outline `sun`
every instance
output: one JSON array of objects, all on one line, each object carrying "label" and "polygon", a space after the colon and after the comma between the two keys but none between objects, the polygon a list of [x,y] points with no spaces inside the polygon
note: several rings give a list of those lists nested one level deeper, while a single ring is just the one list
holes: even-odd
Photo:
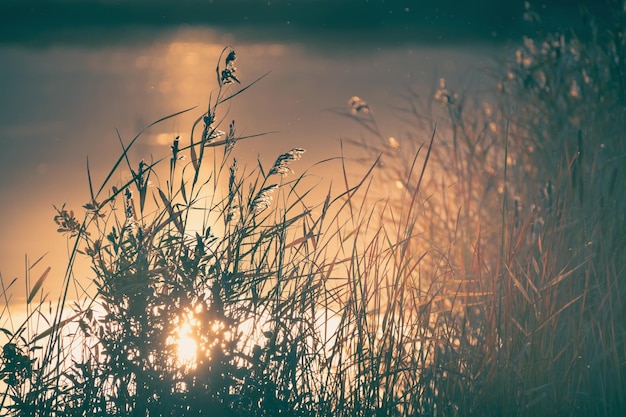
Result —
[{"label": "sun", "polygon": [[197,356],[197,342],[192,336],[192,329],[190,323],[183,323],[177,333],[177,337],[175,341],[176,345],[176,361],[179,366],[195,367]]},{"label": "sun", "polygon": [[198,326],[198,322],[193,313],[194,312],[187,312],[178,319],[178,323],[173,335],[170,338],[171,345],[174,349],[175,360],[176,366],[194,370],[197,362],[198,342],[194,336],[194,328]]}]

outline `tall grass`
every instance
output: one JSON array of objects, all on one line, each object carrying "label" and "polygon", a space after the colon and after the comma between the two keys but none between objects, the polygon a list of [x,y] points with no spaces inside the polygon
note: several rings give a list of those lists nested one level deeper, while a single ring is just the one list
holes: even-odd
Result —
[{"label": "tall grass", "polygon": [[[425,298],[434,301],[444,300],[445,319],[438,329],[452,328],[451,337],[432,342],[440,354],[428,382],[435,385],[434,408],[424,414],[453,415],[621,415],[624,411],[625,329],[623,322],[625,230],[624,216],[626,200],[616,186],[624,177],[625,140],[624,61],[624,6],[616,4],[610,21],[597,22],[590,18],[589,33],[548,34],[536,39],[526,38],[504,67],[495,72],[499,95],[480,97],[453,90],[442,78],[429,103],[411,94],[401,116],[414,127],[404,138],[388,138],[379,131],[370,106],[362,100],[347,114],[373,134],[366,142],[355,142],[367,154],[382,155],[381,181],[403,188],[406,197],[394,201],[399,212],[406,207],[418,182],[424,191],[417,197],[423,214],[410,223],[425,242],[414,243],[431,284]],[[413,157],[420,133],[433,129],[436,121],[437,130],[426,183],[414,176]],[[429,251],[441,253],[445,263],[425,263]]]},{"label": "tall grass", "polygon": [[[318,184],[305,168],[304,148],[285,150],[271,166],[240,167],[234,155],[240,141],[235,122],[225,119],[227,104],[259,80],[242,86],[235,65],[235,51],[227,47],[217,61],[215,95],[192,127],[188,138],[173,138],[169,155],[147,162],[130,160],[129,151],[142,134],[125,143],[120,137],[121,155],[101,184],[96,186],[87,170],[91,191],[82,220],[62,205],[54,217],[60,232],[67,233],[74,246],[57,311],[49,310],[49,323],[31,332],[34,317],[45,317],[41,290],[47,271],[27,291],[32,319],[15,329],[5,328],[1,373],[4,383],[2,415],[180,415],[453,416],[622,415],[626,410],[626,329],[624,325],[625,223],[626,201],[619,189],[625,170],[624,8],[615,8],[614,26],[598,25],[588,34],[551,34],[526,40],[497,74],[499,95],[475,100],[440,81],[429,100],[410,94],[401,114],[411,127],[403,137],[389,138],[379,130],[371,105],[354,96],[345,115],[361,124],[370,137],[364,142],[349,141],[338,158],[318,163],[325,169],[338,168],[340,182],[318,199]],[[67,299],[69,285],[85,285],[85,277],[72,276],[76,257],[90,260],[93,283],[77,301]],[[356,180],[349,161],[364,155],[365,168]],[[9,306],[8,289],[3,288],[6,310]]]}]

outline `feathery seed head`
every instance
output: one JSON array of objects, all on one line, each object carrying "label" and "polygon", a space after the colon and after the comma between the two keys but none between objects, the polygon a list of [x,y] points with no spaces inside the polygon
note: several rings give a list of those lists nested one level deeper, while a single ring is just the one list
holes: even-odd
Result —
[{"label": "feathery seed head", "polygon": [[293,171],[288,167],[291,163],[300,159],[305,150],[301,148],[293,148],[288,152],[281,154],[276,160],[273,166],[268,173],[268,177],[277,174],[283,176]]},{"label": "feathery seed head", "polygon": [[356,96],[352,96],[348,101],[348,103],[351,109],[350,108],[351,113],[355,115],[358,113],[370,114],[371,110],[367,102],[363,100],[360,97]]},{"label": "feathery seed head", "polygon": [[251,206],[251,210],[254,214],[258,214],[270,207],[272,199],[271,193],[278,188],[278,184],[272,184],[261,189],[257,194],[253,200]]}]

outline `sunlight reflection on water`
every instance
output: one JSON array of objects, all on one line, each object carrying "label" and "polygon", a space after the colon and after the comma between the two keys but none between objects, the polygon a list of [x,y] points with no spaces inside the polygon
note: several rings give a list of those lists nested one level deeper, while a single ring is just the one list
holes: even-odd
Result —
[{"label": "sunlight reflection on water", "polygon": [[[303,170],[321,159],[339,155],[339,138],[347,136],[360,137],[358,127],[327,110],[344,106],[348,98],[358,94],[373,106],[382,129],[390,135],[400,135],[403,129],[391,107],[403,101],[399,98],[408,87],[428,98],[435,80],[441,75],[452,81],[462,79],[478,87],[486,81],[479,69],[490,64],[496,48],[490,45],[477,45],[473,48],[414,44],[386,47],[361,45],[354,50],[331,44],[312,45],[289,41],[279,42],[238,43],[236,35],[221,33],[207,28],[177,30],[150,42],[98,46],[91,48],[59,45],[43,50],[0,46],[0,54],[6,64],[0,70],[0,82],[6,94],[0,99],[0,147],[5,150],[0,157],[0,192],[4,196],[0,221],[0,270],[5,280],[23,276],[24,252],[36,257],[49,252],[44,261],[54,269],[46,285],[56,289],[62,279],[67,257],[65,239],[54,231],[52,203],[59,206],[65,202],[78,213],[88,198],[86,155],[94,184],[100,184],[122,149],[115,128],[125,144],[147,124],[163,116],[194,106],[199,108],[180,117],[169,120],[151,129],[128,155],[135,162],[152,154],[156,157],[167,155],[172,139],[179,134],[182,142],[188,141],[191,123],[206,107],[207,99],[215,88],[215,62],[226,41],[237,49],[239,73],[246,84],[270,70],[270,75],[233,102],[227,114],[222,114],[225,126],[235,118],[241,134],[277,131],[266,137],[238,144],[236,153],[240,162],[255,164],[258,156],[269,165],[278,154],[294,147],[305,147],[308,152],[300,163]],[[319,175],[331,178],[332,174],[325,166]],[[85,266],[78,268],[79,274],[90,275]],[[13,302],[23,299],[18,290]]]}]

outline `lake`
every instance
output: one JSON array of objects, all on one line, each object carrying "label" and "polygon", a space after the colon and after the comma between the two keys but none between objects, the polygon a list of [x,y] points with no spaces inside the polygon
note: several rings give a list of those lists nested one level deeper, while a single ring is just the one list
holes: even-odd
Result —
[{"label": "lake", "polygon": [[[47,256],[32,274],[34,281],[48,264],[53,268],[46,287],[53,291],[62,280],[68,250],[66,239],[55,231],[53,204],[60,208],[64,203],[80,217],[82,206],[88,201],[87,156],[93,182],[99,184],[120,153],[121,146],[115,129],[126,143],[145,126],[159,118],[193,106],[199,107],[184,116],[169,120],[150,130],[129,155],[135,161],[166,155],[175,135],[187,142],[192,121],[201,114],[216,84],[215,71],[216,59],[226,44],[236,48],[238,74],[244,85],[269,71],[269,75],[233,102],[226,120],[236,119],[239,133],[276,132],[259,139],[238,144],[238,158],[255,163],[258,155],[269,164],[280,153],[297,146],[308,150],[300,164],[303,169],[322,159],[339,155],[341,137],[359,137],[365,133],[355,123],[337,115],[332,109],[345,109],[349,98],[358,94],[371,105],[385,136],[401,136],[406,128],[393,109],[406,103],[402,97],[410,89],[428,101],[440,77],[477,95],[494,88],[496,82],[483,72],[505,53],[505,41],[481,38],[467,40],[430,35],[422,39],[416,33],[381,37],[362,30],[302,31],[240,26],[226,27],[177,23],[162,28],[153,26],[79,27],[59,30],[16,39],[5,37],[0,46],[0,149],[0,193],[2,197],[0,223],[0,271],[5,282],[25,276],[25,253],[32,262],[47,252]],[[21,279],[14,289],[14,301],[24,298]]]}]

